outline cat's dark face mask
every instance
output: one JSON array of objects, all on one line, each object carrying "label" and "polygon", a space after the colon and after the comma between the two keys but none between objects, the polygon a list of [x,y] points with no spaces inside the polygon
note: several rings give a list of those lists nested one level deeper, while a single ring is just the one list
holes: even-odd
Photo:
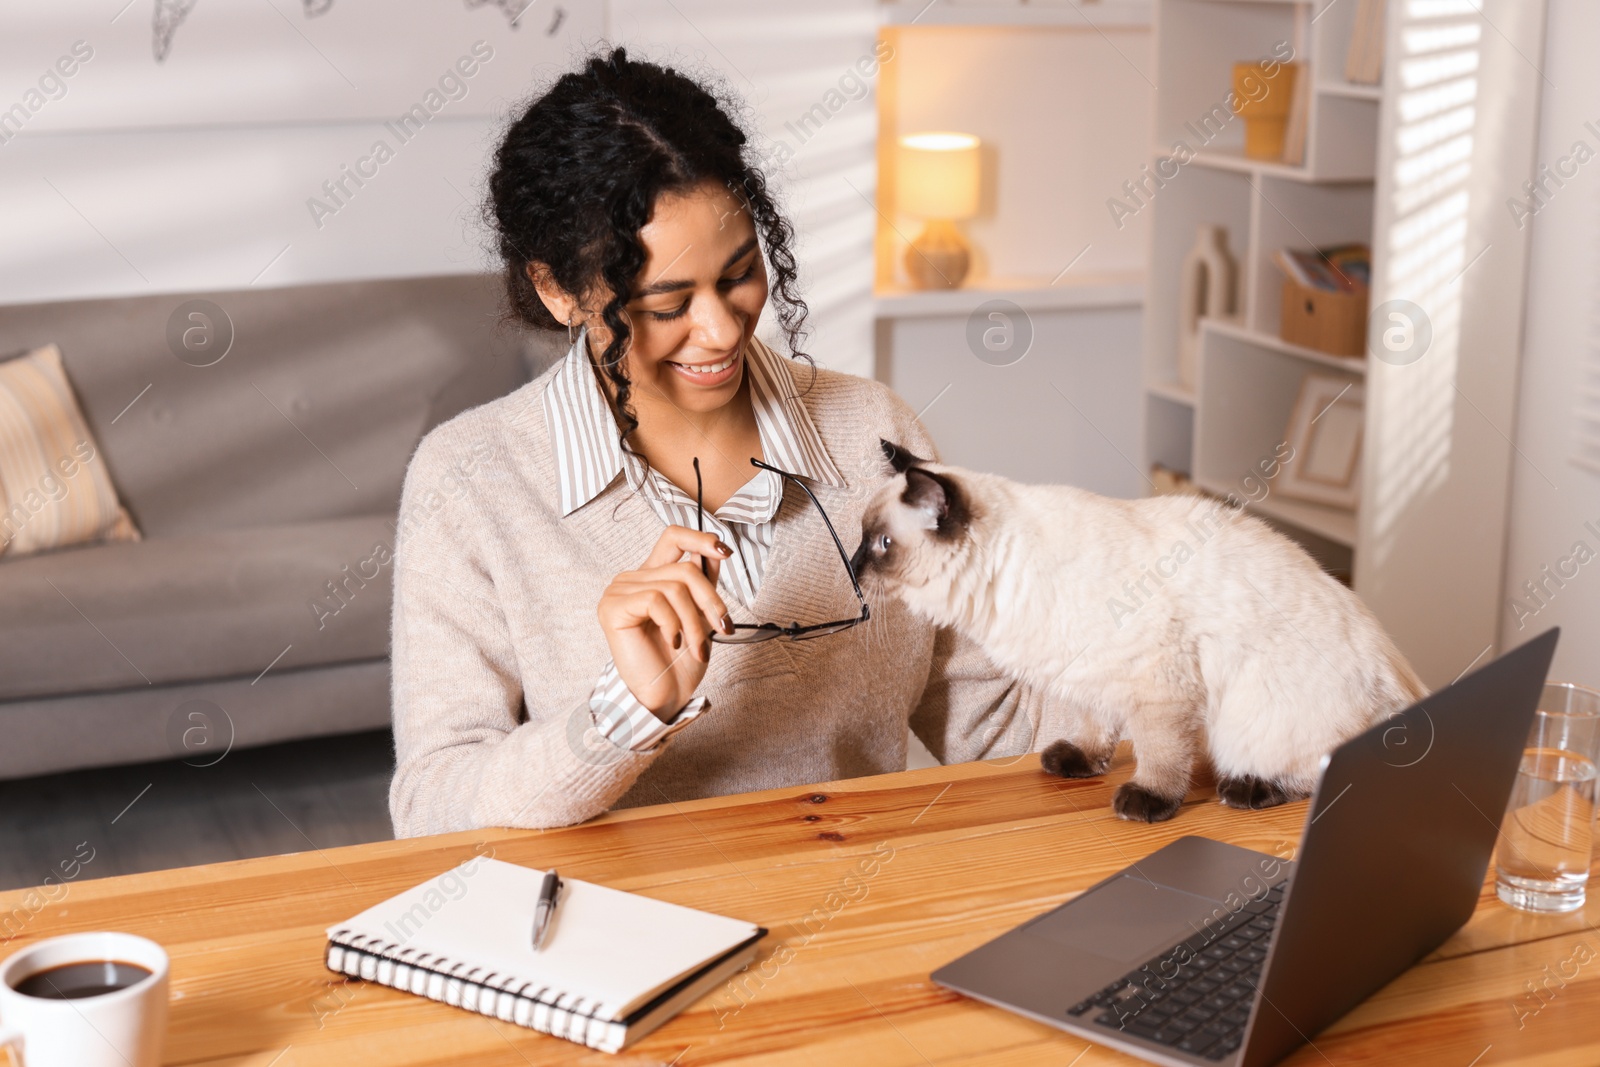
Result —
[{"label": "cat's dark face mask", "polygon": [[967,504],[958,483],[948,475],[929,470],[927,461],[888,441],[879,442],[896,476],[880,489],[863,513],[863,537],[851,561],[858,580],[869,577],[884,585],[918,584],[917,572],[930,569],[928,556],[948,551],[951,542],[964,534],[969,520]]}]

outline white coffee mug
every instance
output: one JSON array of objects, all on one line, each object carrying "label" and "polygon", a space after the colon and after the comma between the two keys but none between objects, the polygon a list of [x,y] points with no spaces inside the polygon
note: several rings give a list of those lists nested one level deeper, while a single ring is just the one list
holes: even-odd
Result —
[{"label": "white coffee mug", "polygon": [[[0,964],[0,1050],[11,1048],[22,1067],[159,1067],[166,1030],[169,964],[167,954],[158,944],[143,937],[118,932],[89,932],[50,938],[20,950]],[[101,994],[66,999],[32,996],[16,988],[29,978],[65,965],[107,961],[134,964],[150,973],[130,985]]]}]

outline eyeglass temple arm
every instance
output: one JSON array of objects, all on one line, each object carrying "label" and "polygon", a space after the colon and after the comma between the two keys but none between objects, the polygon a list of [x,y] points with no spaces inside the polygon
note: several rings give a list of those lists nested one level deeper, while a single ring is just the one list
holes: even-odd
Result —
[{"label": "eyeglass temple arm", "polygon": [[[693,467],[696,478],[697,528],[698,532],[704,532],[703,517],[703,486],[698,458],[696,455],[693,459]],[[703,576],[709,578],[708,562],[705,556],[701,554],[700,561],[700,567]]]},{"label": "eyeglass temple arm", "polygon": [[816,508],[836,546],[851,581],[855,594],[865,607],[866,602],[848,555],[831,521],[812,491],[798,477],[751,457],[751,463],[759,468],[769,470],[795,482],[806,494]]}]

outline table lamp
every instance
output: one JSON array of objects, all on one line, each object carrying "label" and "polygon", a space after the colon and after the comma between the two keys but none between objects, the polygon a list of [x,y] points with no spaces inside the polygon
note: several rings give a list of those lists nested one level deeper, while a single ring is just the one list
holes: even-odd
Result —
[{"label": "table lamp", "polygon": [[980,186],[979,139],[973,135],[953,132],[927,132],[905,135],[899,139],[896,210],[926,219],[925,229],[907,248],[903,262],[912,284],[919,289],[955,288],[961,284],[970,266],[970,246],[954,223],[977,214]]}]

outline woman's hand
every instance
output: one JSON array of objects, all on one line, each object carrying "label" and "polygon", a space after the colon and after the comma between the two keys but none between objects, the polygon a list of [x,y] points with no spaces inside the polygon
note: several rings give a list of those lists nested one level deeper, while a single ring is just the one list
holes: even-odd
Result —
[{"label": "woman's hand", "polygon": [[[722,561],[732,553],[713,533],[703,533],[680,526],[668,526],[641,568],[617,575],[603,593],[596,611],[621,679],[637,699],[665,722],[691,699],[708,667],[713,629],[732,634],[732,620],[715,587]],[[682,559],[685,553],[707,560],[707,575],[697,559]]]}]

